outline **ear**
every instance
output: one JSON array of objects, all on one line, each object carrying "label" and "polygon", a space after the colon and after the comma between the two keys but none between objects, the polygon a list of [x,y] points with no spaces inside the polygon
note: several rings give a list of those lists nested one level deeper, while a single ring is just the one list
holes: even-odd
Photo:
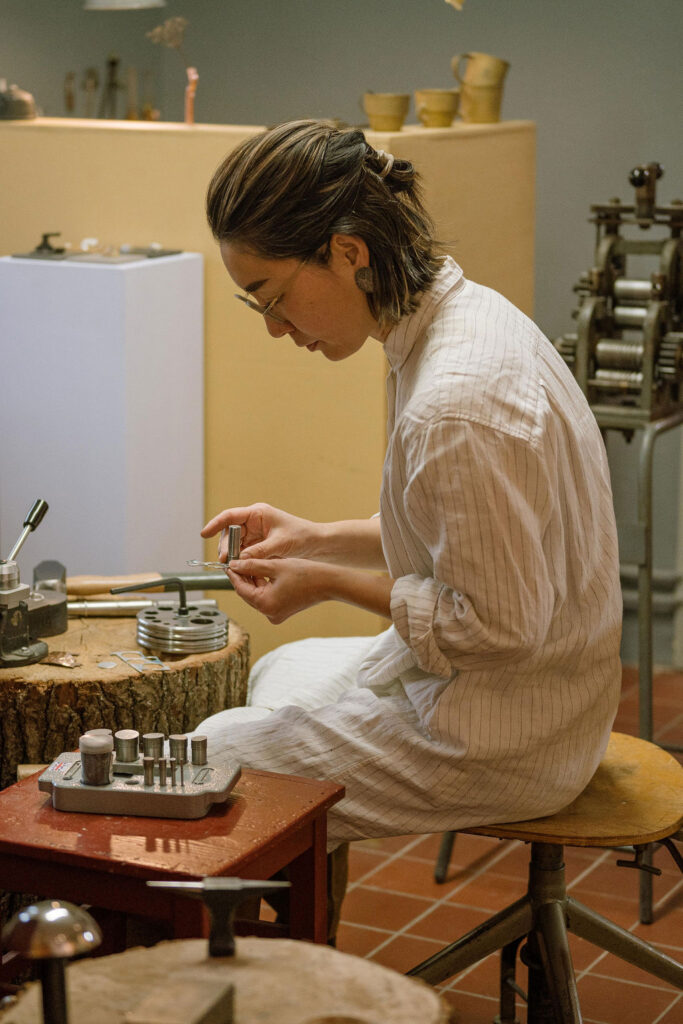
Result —
[{"label": "ear", "polygon": [[329,248],[331,265],[340,272],[349,272],[353,274],[361,267],[369,267],[370,259],[368,247],[364,240],[359,236],[340,234],[333,234],[330,241]]}]

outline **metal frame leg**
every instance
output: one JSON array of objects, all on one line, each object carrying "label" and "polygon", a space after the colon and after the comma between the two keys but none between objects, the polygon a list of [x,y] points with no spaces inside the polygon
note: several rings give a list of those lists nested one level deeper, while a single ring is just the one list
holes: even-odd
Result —
[{"label": "metal frame leg", "polygon": [[[683,410],[643,425],[643,434],[638,458],[637,493],[638,524],[642,532],[642,545],[638,561],[638,644],[639,690],[639,737],[648,741],[653,741],[653,623],[652,619],[653,541],[653,479],[654,445],[657,438],[674,428],[683,424]],[[643,871],[639,881],[639,919],[642,924],[653,923],[653,876]],[[649,847],[645,856],[646,863],[652,864],[653,847]]]},{"label": "metal frame leg", "polygon": [[530,900],[525,896],[473,929],[461,938],[407,972],[409,976],[418,977],[432,985],[438,984],[483,959],[490,954],[524,937],[531,930],[533,922]]},{"label": "metal frame leg", "polygon": [[456,835],[456,831],[447,831],[442,834],[441,842],[434,871],[434,878],[436,883],[441,884],[445,881]]},{"label": "metal frame leg", "polygon": [[625,961],[641,968],[671,985],[683,988],[683,966],[645,941],[636,937],[571,897],[566,898],[567,926],[571,932]]},{"label": "metal frame leg", "polygon": [[[536,933],[541,961],[543,965],[546,985],[554,1010],[554,1018],[557,1024],[581,1024],[582,1018],[579,1003],[575,977],[568,941],[563,902],[553,900],[538,907],[536,913]],[[528,1024],[535,1024],[532,1008],[532,996],[530,990]]]},{"label": "metal frame leg", "polygon": [[659,437],[676,427],[683,425],[683,410],[644,425],[638,464],[638,519],[644,534],[644,551],[638,567],[639,686],[639,736],[651,742],[653,738],[653,692],[652,688],[653,662],[652,593],[653,558],[652,554],[653,480],[654,445]]},{"label": "metal frame leg", "polygon": [[516,950],[520,939],[527,935],[527,943],[521,954],[529,969],[528,1024],[581,1024],[582,1020],[568,939],[569,931],[672,985],[683,988],[683,966],[645,942],[568,896],[566,892],[562,846],[532,841],[527,894],[441,951],[415,967],[408,974],[435,985],[471,966],[497,950],[502,950],[500,1009],[499,1024],[515,1024],[515,1003],[511,992],[519,991],[514,982]]},{"label": "metal frame leg", "polygon": [[518,939],[502,948],[500,962],[500,1013],[495,1019],[495,1024],[519,1024],[516,1014],[516,995],[520,995],[526,1000],[527,998],[516,983],[516,969],[517,951],[522,939]]}]

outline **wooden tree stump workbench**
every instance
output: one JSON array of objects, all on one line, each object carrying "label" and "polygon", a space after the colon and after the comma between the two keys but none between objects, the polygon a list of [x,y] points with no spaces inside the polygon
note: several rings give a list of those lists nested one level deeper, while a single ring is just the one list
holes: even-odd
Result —
[{"label": "wooden tree stump workbench", "polygon": [[[195,1019],[199,1000],[221,983],[234,985],[234,1020],[240,1024],[403,1024],[448,1024],[463,1019],[434,988],[373,962],[339,952],[326,946],[284,939],[239,938],[234,958],[208,958],[206,941],[201,939],[161,943],[152,948],[135,948],[116,955],[84,959],[67,967],[66,983],[72,1020],[103,1024],[119,1024],[126,1019],[161,1020]],[[37,983],[18,996],[17,1003],[0,1012],[1,1024],[34,1024],[40,1017],[40,989]]]},{"label": "wooden tree stump workbench", "polygon": [[[63,751],[77,749],[80,734],[92,728],[133,728],[141,732],[181,733],[195,728],[203,719],[224,709],[245,704],[249,661],[249,636],[231,619],[227,646],[215,652],[189,655],[162,655],[162,660],[171,667],[169,671],[146,669],[142,674],[112,654],[116,651],[137,650],[135,618],[70,618],[67,632],[48,639],[50,654],[60,651],[76,654],[79,665],[72,668],[43,663],[0,670],[0,789],[16,781],[17,765],[47,763]],[[100,668],[100,662],[115,662],[115,668]]]}]

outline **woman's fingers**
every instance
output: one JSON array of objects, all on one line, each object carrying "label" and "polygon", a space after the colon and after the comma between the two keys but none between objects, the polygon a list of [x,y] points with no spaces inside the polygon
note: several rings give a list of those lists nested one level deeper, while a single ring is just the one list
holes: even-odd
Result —
[{"label": "woman's fingers", "polygon": [[324,568],[300,559],[241,559],[229,562],[228,574],[238,595],[276,625],[292,615],[316,603],[320,599],[316,579]]},{"label": "woman's fingers", "polygon": [[274,578],[277,574],[277,561],[269,559],[247,558],[240,557],[239,559],[233,559],[229,564],[229,568],[239,575],[264,579]]},{"label": "woman's fingers", "polygon": [[244,526],[247,522],[250,512],[250,507],[238,507],[224,510],[208,522],[201,530],[201,536],[205,538],[209,538],[231,525],[237,525]]}]

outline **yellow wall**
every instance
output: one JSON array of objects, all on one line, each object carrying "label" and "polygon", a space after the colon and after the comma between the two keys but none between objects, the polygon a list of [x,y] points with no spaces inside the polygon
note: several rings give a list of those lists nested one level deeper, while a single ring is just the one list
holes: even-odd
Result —
[{"label": "yellow wall", "polygon": [[[42,119],[32,122],[0,122],[0,255],[31,250],[45,231],[62,230],[62,240],[78,244],[83,237],[98,237],[102,242],[144,244],[152,242],[201,253],[205,256],[206,517],[228,506],[262,500],[321,521],[371,515],[377,508],[384,443],[384,362],[381,346],[371,339],[355,357],[337,365],[268,335],[258,317],[233,299],[233,290],[204,219],[204,196],[208,182],[219,161],[242,140],[260,129],[254,127]],[[534,127],[530,122],[504,122],[498,125],[456,125],[450,130],[409,126],[397,134],[366,133],[371,144],[412,161],[423,174],[426,200],[439,234],[472,279],[499,289],[529,314],[533,311]],[[283,642],[309,635],[372,634],[385,625],[375,617],[344,605],[324,604],[274,628],[231,594],[223,594],[220,605],[251,633],[254,657]],[[183,568],[184,552],[170,552],[166,566],[140,566],[140,570]],[[209,542],[206,555],[213,558],[216,544]],[[159,515],[163,515],[164,495],[159,494]]]}]

